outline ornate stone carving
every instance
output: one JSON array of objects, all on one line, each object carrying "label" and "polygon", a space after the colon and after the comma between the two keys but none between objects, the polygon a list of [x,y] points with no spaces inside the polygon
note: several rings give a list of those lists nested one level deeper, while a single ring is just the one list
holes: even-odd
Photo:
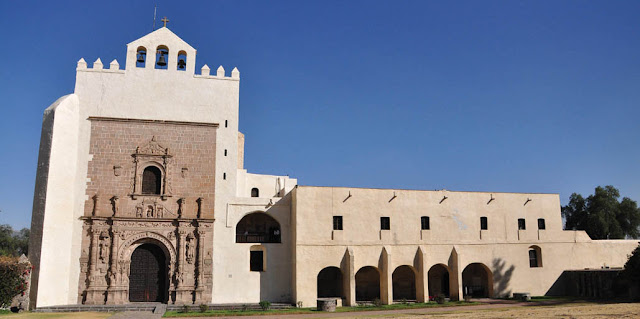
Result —
[{"label": "ornate stone carving", "polygon": [[185,256],[187,263],[192,264],[193,264],[195,252],[195,239],[192,233],[188,233],[190,234],[186,237],[186,246],[185,250],[186,256]]},{"label": "ornate stone carving", "polygon": [[168,148],[165,148],[158,143],[155,136],[152,136],[152,138],[150,142],[149,142],[145,145],[141,147],[140,146],[136,148],[136,154],[147,155],[168,155]]},{"label": "ornate stone carving", "polygon": [[114,196],[110,199],[112,206],[113,217],[118,215],[118,202],[119,198],[118,196]]},{"label": "ornate stone carving", "polygon": [[178,217],[156,201],[151,199],[145,199],[135,207],[135,216],[139,218],[175,218]]},{"label": "ornate stone carving", "polygon": [[110,238],[107,231],[103,231],[100,233],[99,242],[99,251],[98,256],[101,263],[106,263],[108,259],[109,254]]}]

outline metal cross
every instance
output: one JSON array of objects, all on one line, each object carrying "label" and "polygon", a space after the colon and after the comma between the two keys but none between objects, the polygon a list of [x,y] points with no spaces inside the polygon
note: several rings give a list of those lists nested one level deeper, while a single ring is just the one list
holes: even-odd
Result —
[{"label": "metal cross", "polygon": [[161,20],[163,23],[164,21],[164,27],[166,27],[166,24],[170,21],[166,16],[162,19]]}]

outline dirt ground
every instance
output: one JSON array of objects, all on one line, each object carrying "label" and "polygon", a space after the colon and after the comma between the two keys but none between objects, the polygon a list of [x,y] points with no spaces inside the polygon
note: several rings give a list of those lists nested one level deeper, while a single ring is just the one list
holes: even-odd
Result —
[{"label": "dirt ground", "polygon": [[437,318],[454,319],[471,318],[476,319],[499,318],[554,318],[577,319],[605,318],[609,319],[614,318],[618,319],[627,318],[640,318],[640,303],[604,304],[574,304],[550,306],[542,306],[507,308],[500,308],[468,311],[462,310],[442,313],[406,314],[398,314],[371,316],[361,315],[338,317],[344,319],[387,318],[417,319],[418,318]]}]

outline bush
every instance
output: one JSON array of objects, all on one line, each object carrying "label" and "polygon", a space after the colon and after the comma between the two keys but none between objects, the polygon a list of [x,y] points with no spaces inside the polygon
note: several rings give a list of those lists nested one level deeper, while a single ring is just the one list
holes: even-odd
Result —
[{"label": "bush", "polygon": [[27,279],[31,270],[30,266],[26,263],[20,263],[17,257],[0,256],[0,308],[6,308],[10,306],[13,298],[17,295],[24,294],[27,288]]},{"label": "bush", "polygon": [[206,304],[200,304],[199,306],[200,312],[205,312],[209,310],[209,306]]},{"label": "bush", "polygon": [[268,301],[260,301],[259,304],[262,310],[265,311],[270,309],[271,303]]},{"label": "bush", "polygon": [[444,294],[437,294],[435,298],[434,298],[437,303],[440,304],[444,304],[445,302],[445,298]]},{"label": "bush", "polygon": [[382,305],[382,301],[378,298],[376,298],[372,301],[374,305],[374,306],[379,307]]},{"label": "bush", "polygon": [[181,308],[181,312],[184,313],[188,313],[190,310],[188,305],[183,305]]},{"label": "bush", "polygon": [[298,301],[297,303],[297,307],[300,308],[304,307],[303,306],[303,302],[302,301]]},{"label": "bush", "polygon": [[242,304],[241,309],[243,312],[247,311],[249,307],[247,304]]},{"label": "bush", "polygon": [[465,302],[471,302],[471,295],[465,295],[463,298]]}]

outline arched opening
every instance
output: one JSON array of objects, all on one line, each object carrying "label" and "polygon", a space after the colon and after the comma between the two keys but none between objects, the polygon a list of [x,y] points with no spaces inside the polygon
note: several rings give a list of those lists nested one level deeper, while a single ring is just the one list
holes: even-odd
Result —
[{"label": "arched opening", "polygon": [[320,271],[317,277],[317,298],[330,298],[328,297],[342,298],[343,294],[342,273],[340,269],[336,267],[326,267]]},{"label": "arched opening", "polygon": [[156,245],[152,244],[142,244],[134,250],[131,256],[129,282],[129,302],[166,302],[168,298],[167,279],[167,273],[166,256],[162,249]]},{"label": "arched opening", "polygon": [[161,45],[157,47],[156,51],[156,55],[155,68],[158,69],[167,69],[167,66],[169,51],[167,47],[163,45]]},{"label": "arched opening", "polygon": [[186,70],[187,55],[185,51],[179,51],[178,54],[177,66],[177,70],[184,71]]},{"label": "arched opening", "polygon": [[541,250],[539,246],[529,246],[529,252],[528,250],[529,256],[529,263],[531,268],[543,267],[542,266],[542,259]]},{"label": "arched opening", "polygon": [[393,300],[416,300],[416,294],[415,273],[411,266],[404,265],[396,268],[392,275]]},{"label": "arched opening", "polygon": [[473,263],[466,266],[462,273],[463,291],[463,295],[468,295],[475,298],[488,298],[492,296],[493,292],[493,287],[492,283],[493,281],[491,271],[484,264],[478,263]]},{"label": "arched opening", "polygon": [[245,216],[239,221],[236,227],[236,243],[280,243],[281,241],[280,225],[274,218],[264,213],[257,212],[259,213],[252,213]]},{"label": "arched opening", "polygon": [[252,188],[251,191],[251,197],[259,197],[259,189],[257,188]]},{"label": "arched opening", "polygon": [[380,299],[380,276],[377,268],[370,266],[366,266],[357,271],[355,276],[356,286],[356,301],[372,301],[377,298]]},{"label": "arched opening", "polygon": [[430,299],[437,296],[441,294],[446,297],[450,297],[450,281],[448,268],[441,264],[433,265],[428,272],[428,277],[429,293]]},{"label": "arched opening", "polygon": [[137,48],[136,55],[136,67],[139,67],[144,68],[146,63],[146,57],[147,51],[145,47],[141,46]]},{"label": "arched opening", "polygon": [[142,194],[153,194],[160,195],[161,193],[162,177],[162,173],[160,169],[154,166],[149,166],[144,169],[142,179]]}]

